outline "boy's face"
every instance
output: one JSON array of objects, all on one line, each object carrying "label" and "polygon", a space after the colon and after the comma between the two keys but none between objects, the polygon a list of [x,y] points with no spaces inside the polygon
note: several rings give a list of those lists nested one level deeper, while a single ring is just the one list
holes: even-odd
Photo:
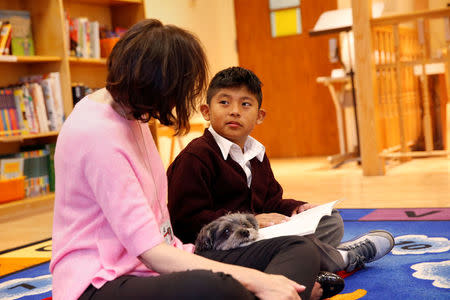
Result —
[{"label": "boy's face", "polygon": [[249,92],[245,86],[240,87],[220,89],[212,98],[209,105],[207,104],[202,105],[200,109],[205,120],[210,121],[210,124],[217,133],[238,145],[243,149],[246,140],[256,124],[261,124],[265,116],[265,111],[258,108],[258,102],[254,95]]}]

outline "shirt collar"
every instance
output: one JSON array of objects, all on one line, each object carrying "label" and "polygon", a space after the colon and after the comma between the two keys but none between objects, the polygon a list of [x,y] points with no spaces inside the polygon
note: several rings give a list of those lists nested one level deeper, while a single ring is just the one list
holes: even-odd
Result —
[{"label": "shirt collar", "polygon": [[[265,152],[265,147],[258,141],[249,135],[244,146],[244,155],[248,153],[249,155],[251,152],[252,158],[255,157],[261,162],[263,161]],[[231,149],[233,146],[241,148],[238,145],[225,138],[220,135],[209,125],[208,131],[209,130],[220,149],[225,161],[227,159]]]}]

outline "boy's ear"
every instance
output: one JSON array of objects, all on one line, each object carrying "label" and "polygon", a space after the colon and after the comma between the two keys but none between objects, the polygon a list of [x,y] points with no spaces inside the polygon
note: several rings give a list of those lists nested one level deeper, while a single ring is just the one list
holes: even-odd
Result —
[{"label": "boy's ear", "polygon": [[266,115],[266,111],[263,109],[259,109],[258,114],[258,116],[256,124],[260,124],[264,122],[263,121]]},{"label": "boy's ear", "polygon": [[200,112],[202,113],[203,117],[206,121],[210,121],[210,112],[209,105],[207,104],[202,104],[200,107]]}]

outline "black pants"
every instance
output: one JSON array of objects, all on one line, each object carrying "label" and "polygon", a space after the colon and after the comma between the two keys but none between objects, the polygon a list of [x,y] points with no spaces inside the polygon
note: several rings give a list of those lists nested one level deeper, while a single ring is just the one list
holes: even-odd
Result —
[{"label": "black pants", "polygon": [[215,273],[205,270],[192,270],[194,271],[179,272],[152,277],[138,277],[125,275],[107,283],[98,290],[91,284],[78,300],[85,300],[89,299],[98,300],[109,300],[118,299],[122,300],[183,299],[187,300],[212,299],[218,299],[222,300],[237,299],[254,300],[255,296],[242,286],[239,282],[229,275],[222,273]]},{"label": "black pants", "polygon": [[[83,300],[90,299],[96,300],[109,299],[245,299],[255,299],[254,295],[244,288],[240,283],[230,276],[220,273],[215,273],[203,270],[184,271],[155,277],[144,277],[122,276],[106,284],[98,290],[91,286],[87,289],[79,299]],[[303,285],[308,289],[299,295],[305,300],[309,299],[320,265],[320,256],[315,245],[310,239],[296,236],[286,236],[267,240],[260,241],[245,247],[224,251],[205,251],[198,254],[207,258],[231,264],[257,269],[266,273],[283,275]]]}]

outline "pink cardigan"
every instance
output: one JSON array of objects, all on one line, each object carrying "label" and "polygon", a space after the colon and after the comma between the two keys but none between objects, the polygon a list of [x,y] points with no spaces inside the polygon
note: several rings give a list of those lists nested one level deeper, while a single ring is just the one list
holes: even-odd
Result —
[{"label": "pink cardigan", "polygon": [[[168,220],[167,199],[167,181],[163,165],[147,125],[122,118],[109,105],[92,101],[86,96],[76,106],[66,121],[58,138],[55,156],[56,190],[54,213],[52,255],[50,267],[53,277],[53,299],[76,300],[91,283],[98,288],[107,282],[125,274],[141,276],[154,276],[159,274],[145,267],[137,258],[140,254],[165,241],[160,232],[160,225]],[[172,245],[193,253],[193,244],[183,245],[179,239],[175,238]],[[147,165],[143,160],[146,155]]]}]

